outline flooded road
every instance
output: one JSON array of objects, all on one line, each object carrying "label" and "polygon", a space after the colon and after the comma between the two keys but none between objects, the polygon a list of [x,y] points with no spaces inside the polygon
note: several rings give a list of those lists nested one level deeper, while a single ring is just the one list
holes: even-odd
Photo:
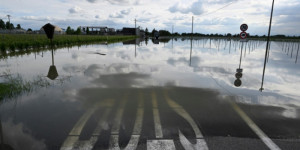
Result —
[{"label": "flooded road", "polygon": [[[29,92],[25,92],[19,96],[1,101],[0,109],[3,141],[1,142],[15,149],[144,149],[152,150],[157,149],[272,149],[300,149],[300,94],[298,90],[300,71],[300,65],[297,61],[299,48],[299,43],[291,42],[272,42],[267,56],[265,72],[263,76],[266,43],[263,41],[251,40],[247,42],[240,42],[236,40],[202,38],[193,40],[179,39],[168,39],[141,41],[139,40],[106,45],[91,45],[59,49],[52,51],[47,51],[15,57],[9,57],[0,61],[1,72],[21,76],[23,80],[30,81],[38,79],[50,84],[46,86],[40,86]],[[6,81],[2,76],[0,82]]]}]

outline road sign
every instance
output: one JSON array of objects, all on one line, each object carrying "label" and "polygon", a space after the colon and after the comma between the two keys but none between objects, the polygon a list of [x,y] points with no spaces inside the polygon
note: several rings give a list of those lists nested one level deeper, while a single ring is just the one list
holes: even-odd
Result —
[{"label": "road sign", "polygon": [[242,31],[246,31],[248,29],[248,25],[246,24],[242,24],[240,27],[241,32]]},{"label": "road sign", "polygon": [[247,37],[247,33],[243,31],[243,32],[240,33],[240,35],[241,39],[245,39]]}]

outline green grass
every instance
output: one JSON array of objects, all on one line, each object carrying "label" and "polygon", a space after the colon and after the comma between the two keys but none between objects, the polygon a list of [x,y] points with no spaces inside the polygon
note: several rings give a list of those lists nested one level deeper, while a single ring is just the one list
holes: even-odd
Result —
[{"label": "green grass", "polygon": [[[50,40],[43,34],[0,34],[0,60],[1,58],[5,58],[8,56],[17,56],[26,54],[30,54],[32,52],[39,52],[42,50],[46,50],[50,48]],[[89,35],[54,35],[53,42],[53,48],[56,49],[62,47],[71,47],[77,45],[79,45],[77,46],[89,44],[96,43],[105,43],[103,42],[111,43],[129,40],[135,39],[137,37],[135,36],[111,36]]]},{"label": "green grass", "polygon": [[[0,34],[0,50],[4,51],[5,50],[14,51],[17,49],[19,50],[26,49],[41,48],[50,47],[50,40],[47,39],[46,35],[42,34]],[[53,41],[53,45],[56,47],[63,46],[67,46],[81,44],[95,43],[108,42],[108,43],[134,39],[137,37],[133,36],[109,36],[89,35],[54,35]]]},{"label": "green grass", "polygon": [[6,83],[0,83],[0,101],[6,97],[9,97],[9,93],[11,92],[11,88],[13,85]]},{"label": "green grass", "polygon": [[23,93],[29,93],[36,89],[40,88],[41,87],[46,87],[50,85],[50,82],[42,77],[43,76],[38,76],[32,81],[25,81],[19,74],[14,76],[4,72],[3,78],[4,76],[5,81],[4,83],[0,83],[0,101],[7,98],[11,98],[19,95]]}]

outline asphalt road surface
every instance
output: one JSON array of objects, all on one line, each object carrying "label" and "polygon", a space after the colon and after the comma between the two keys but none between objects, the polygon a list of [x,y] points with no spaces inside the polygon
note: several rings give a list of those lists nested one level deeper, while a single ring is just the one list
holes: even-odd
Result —
[{"label": "asphalt road surface", "polygon": [[[65,134],[60,148],[61,150],[74,149],[141,149],[155,150],[184,149],[188,150],[193,149],[206,150],[211,149],[216,150],[233,149],[240,150],[249,149],[254,150],[269,149],[273,150],[284,149],[300,149],[300,122],[299,115],[294,118],[288,118],[283,116],[284,110],[279,107],[238,103],[233,96],[222,96],[215,91],[203,89],[183,88],[167,87],[167,88],[127,89],[107,89],[105,90],[96,88],[82,89],[79,93],[80,97],[87,100],[86,107],[86,111],[75,121],[73,126]],[[298,109],[295,114],[300,114]]]}]

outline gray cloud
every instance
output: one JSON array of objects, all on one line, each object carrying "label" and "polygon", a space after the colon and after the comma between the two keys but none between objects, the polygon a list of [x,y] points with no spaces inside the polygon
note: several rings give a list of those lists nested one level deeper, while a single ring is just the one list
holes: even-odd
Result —
[{"label": "gray cloud", "polygon": [[[25,128],[23,124],[19,123],[20,124],[14,124],[11,120],[7,122],[3,122],[3,132],[4,130],[3,136],[5,140],[5,143],[10,145],[11,146],[15,149],[26,149],[35,150],[46,149],[46,146],[44,142],[39,140],[38,140],[28,133],[30,133],[29,130],[30,129]],[[26,131],[28,132],[23,132]]]},{"label": "gray cloud", "polygon": [[129,15],[132,9],[128,9],[126,10],[122,10],[120,13],[124,15]]},{"label": "gray cloud", "polygon": [[124,18],[124,15],[120,14],[121,13],[116,13],[114,14],[110,14],[109,17],[112,18]]},{"label": "gray cloud", "polygon": [[69,13],[72,14],[78,13],[83,10],[79,7],[77,6],[74,7],[69,9]]},{"label": "gray cloud", "polygon": [[[173,66],[181,65],[183,64],[188,65],[190,64],[190,60],[189,58],[181,57],[177,59],[171,58],[170,57],[167,61],[167,63]],[[201,60],[200,57],[192,56],[192,66],[196,66],[200,64]]]},{"label": "gray cloud", "polygon": [[203,9],[202,2],[203,1],[199,0],[195,2],[190,6],[186,8],[182,8],[177,5],[179,5],[178,3],[174,5],[168,9],[171,13],[179,12],[184,14],[191,13],[195,15],[200,15],[204,12]]},{"label": "gray cloud", "polygon": [[[139,3],[139,0],[104,0],[107,2],[114,5],[121,5],[130,4],[139,5],[140,1]],[[99,1],[97,0],[86,0],[91,3],[95,3]]]},{"label": "gray cloud", "polygon": [[91,3],[94,3],[98,0],[86,0]]},{"label": "gray cloud", "polygon": [[210,0],[209,3],[214,4],[221,4],[235,2],[239,0]]},{"label": "gray cloud", "polygon": [[122,10],[119,12],[112,14],[109,15],[109,17],[114,18],[123,18],[127,15],[129,15],[132,9],[130,8],[131,9]]}]

